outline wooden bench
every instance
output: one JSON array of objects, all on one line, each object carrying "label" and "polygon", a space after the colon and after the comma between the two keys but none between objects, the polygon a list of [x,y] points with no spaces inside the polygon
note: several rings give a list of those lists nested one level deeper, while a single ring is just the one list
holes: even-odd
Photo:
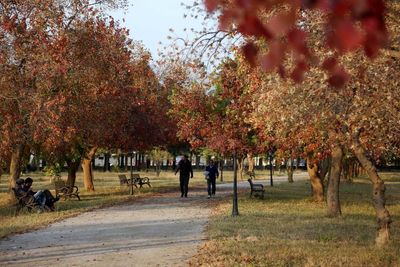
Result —
[{"label": "wooden bench", "polygon": [[[121,186],[125,185],[129,186],[130,184],[130,180],[129,182],[126,176],[127,175],[118,175],[118,176],[120,183]],[[137,187],[136,184],[135,186]]]},{"label": "wooden bench", "polygon": [[264,194],[265,190],[263,185],[261,184],[259,184],[253,183],[252,179],[248,179],[248,181],[250,184],[251,191],[250,196],[252,196],[254,192],[254,195],[259,194],[262,199],[264,198]]},{"label": "wooden bench", "polygon": [[76,197],[80,202],[79,190],[77,186],[73,186],[67,185],[65,181],[61,179],[55,179],[54,182],[56,197],[63,197],[65,201],[67,198]]},{"label": "wooden bench", "polygon": [[139,188],[142,188],[144,184],[147,184],[149,188],[150,187],[151,187],[150,181],[148,177],[143,177],[141,178],[139,174],[132,174],[131,177],[132,180],[135,185],[139,185]]},{"label": "wooden bench", "polygon": [[131,184],[137,188],[142,188],[144,184],[147,184],[150,188],[151,186],[150,181],[148,177],[145,177],[141,178],[139,174],[133,174],[131,175],[131,179],[127,179],[126,175],[122,174],[118,175],[120,183],[121,186],[125,185],[130,186]]},{"label": "wooden bench", "polygon": [[28,211],[31,212],[34,210],[37,210],[39,207],[35,200],[33,196],[28,194],[29,193],[20,194],[16,191],[18,190],[14,188],[12,188],[12,190],[16,199],[16,206],[15,215],[16,217],[23,208],[27,208]]},{"label": "wooden bench", "polygon": [[249,179],[253,179],[251,180],[255,179],[255,172],[253,171],[247,171],[247,175],[249,176]]}]

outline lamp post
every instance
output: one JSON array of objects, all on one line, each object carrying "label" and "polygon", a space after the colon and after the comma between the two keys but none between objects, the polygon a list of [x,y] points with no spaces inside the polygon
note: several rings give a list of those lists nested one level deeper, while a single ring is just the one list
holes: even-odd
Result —
[{"label": "lamp post", "polygon": [[233,203],[232,212],[232,216],[235,217],[239,215],[238,207],[238,203],[237,186],[237,172],[236,155],[236,151],[234,154],[233,160],[234,159],[233,167],[234,171],[233,182]]}]

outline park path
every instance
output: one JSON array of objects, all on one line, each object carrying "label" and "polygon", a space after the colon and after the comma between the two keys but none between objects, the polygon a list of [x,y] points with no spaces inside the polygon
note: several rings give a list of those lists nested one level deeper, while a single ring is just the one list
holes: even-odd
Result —
[{"label": "park path", "polygon": [[[0,240],[0,266],[187,266],[189,260],[196,253],[198,245],[206,238],[205,228],[214,202],[228,196],[231,192],[232,184],[222,184],[217,186],[217,196],[213,199],[207,199],[205,189],[194,189],[189,192],[189,198],[180,198],[178,192],[159,194],[130,203],[92,211],[52,224],[45,228],[27,233],[16,235]],[[240,182],[238,188],[248,188],[248,182]],[[277,184],[287,178],[278,178]]]}]

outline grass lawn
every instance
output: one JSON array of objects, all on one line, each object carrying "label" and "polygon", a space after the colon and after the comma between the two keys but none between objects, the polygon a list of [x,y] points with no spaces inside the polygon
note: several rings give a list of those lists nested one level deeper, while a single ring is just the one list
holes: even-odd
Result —
[{"label": "grass lawn", "polygon": [[[160,177],[156,177],[154,172],[140,172],[141,177],[149,176],[152,187],[148,188],[146,184],[142,189],[134,189],[134,195],[129,195],[129,188],[126,186],[119,186],[118,172],[94,172],[94,178],[95,192],[86,192],[83,186],[82,172],[77,172],[76,184],[80,190],[81,202],[75,198],[65,201],[61,200],[56,203],[56,212],[38,214],[34,213],[28,213],[26,209],[17,216],[14,216],[15,208],[14,202],[10,202],[8,191],[8,177],[4,174],[0,180],[0,239],[10,234],[24,232],[28,230],[35,229],[48,225],[50,223],[96,208],[108,206],[126,202],[134,201],[140,197],[150,194],[174,189],[179,191],[179,175],[175,176],[172,171],[167,172],[165,171],[160,173]],[[33,178],[34,182],[32,187],[34,191],[41,189],[50,189],[54,195],[54,188],[49,179],[40,172],[20,176],[24,178],[29,176]],[[194,179],[190,181],[190,186],[200,185],[204,186],[204,179],[201,171],[195,172]],[[63,173],[61,178],[66,179],[67,174]],[[125,173],[128,178],[130,173]]]},{"label": "grass lawn", "polygon": [[224,200],[215,208],[208,229],[208,241],[203,245],[198,254],[190,263],[195,266],[201,265],[208,266],[400,266],[400,232],[399,228],[400,212],[400,173],[381,173],[387,184],[387,206],[393,218],[391,234],[391,243],[388,247],[379,249],[374,246],[376,219],[371,199],[372,187],[368,179],[356,179],[353,184],[341,184],[341,189],[342,218],[332,218],[325,217],[326,209],[326,203],[320,204],[313,202],[310,196],[310,184],[306,181],[302,181],[291,184],[284,184],[266,188],[266,196],[264,200],[249,198],[248,192],[239,196],[239,208],[240,216],[233,218],[231,214],[231,199]]}]

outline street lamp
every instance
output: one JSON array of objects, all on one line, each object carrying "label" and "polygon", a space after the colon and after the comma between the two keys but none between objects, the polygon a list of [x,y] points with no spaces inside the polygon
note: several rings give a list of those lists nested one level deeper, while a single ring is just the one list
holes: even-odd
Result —
[{"label": "street lamp", "polygon": [[237,156],[235,151],[234,155],[233,160],[234,158],[233,168],[234,174],[233,179],[234,177],[233,186],[233,203],[232,212],[232,216],[235,217],[239,215],[238,207],[238,203],[237,186],[237,162],[236,164]]}]

